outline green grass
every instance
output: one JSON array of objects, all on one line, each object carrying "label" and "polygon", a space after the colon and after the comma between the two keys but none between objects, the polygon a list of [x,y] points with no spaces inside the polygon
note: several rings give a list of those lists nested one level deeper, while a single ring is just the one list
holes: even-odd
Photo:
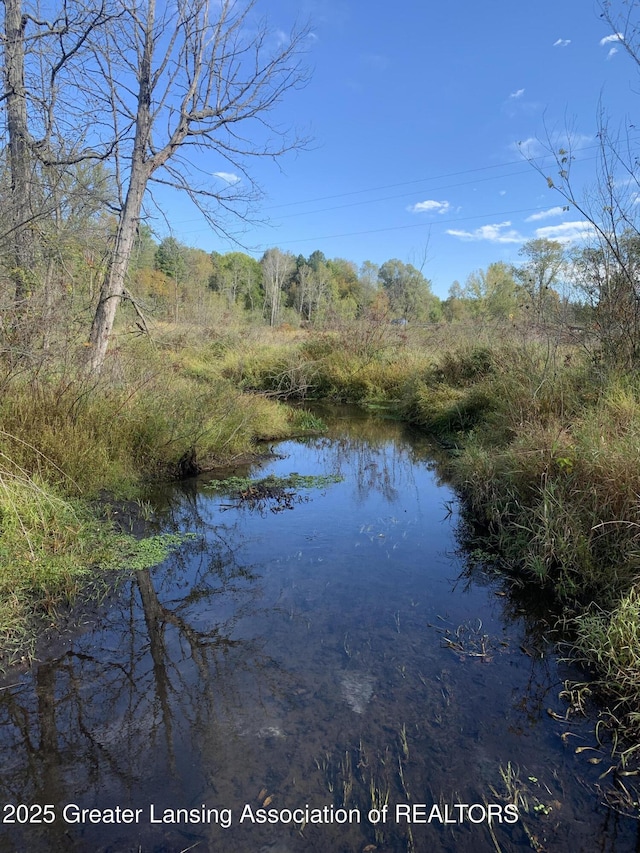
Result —
[{"label": "green grass", "polygon": [[[634,658],[619,666],[625,646],[636,639],[626,635],[637,623],[635,585],[640,569],[640,378],[606,369],[597,355],[521,329],[461,330],[443,325],[400,333],[385,322],[349,321],[328,332],[272,331],[257,326],[218,328],[162,326],[153,341],[121,337],[99,382],[70,368],[71,359],[32,373],[18,373],[4,386],[0,406],[0,642],[8,642],[23,630],[25,612],[51,612],[60,601],[70,600],[97,562],[107,565],[117,547],[81,502],[105,493],[136,498],[145,480],[176,476],[182,456],[193,455],[202,466],[225,463],[254,451],[258,441],[321,431],[325,426],[311,413],[284,405],[290,398],[353,402],[402,419],[434,435],[453,451],[448,464],[453,482],[491,551],[500,551],[502,564],[525,580],[548,591],[580,622],[576,649],[625,705],[640,707],[640,662]],[[140,546],[159,557],[163,546],[159,542]],[[130,554],[132,564],[144,563],[145,554]],[[588,606],[593,600],[601,609],[595,614]],[[308,488],[301,481],[286,488]]]},{"label": "green grass", "polygon": [[589,688],[597,691],[611,703],[610,718],[616,728],[624,733],[627,740],[633,739],[631,748],[627,743],[624,747],[627,756],[632,752],[637,754],[640,729],[640,590],[635,584],[612,610],[607,611],[594,604],[574,620],[575,636],[573,651],[574,657],[595,674],[595,681],[589,684]]},{"label": "green grass", "polygon": [[182,456],[194,454],[198,463],[206,468],[255,453],[257,442],[322,431],[325,424],[308,412],[297,410],[261,395],[244,393],[221,375],[220,362],[239,337],[217,348],[198,338],[185,348],[174,338],[155,345],[137,340],[123,344],[110,358],[109,369],[99,381],[57,365],[36,375],[19,374],[5,388],[0,403],[0,648],[9,652],[33,642],[31,627],[43,615],[52,620],[58,607],[72,603],[81,591],[106,569],[121,565],[134,569],[161,562],[173,542],[165,536],[138,541],[115,533],[106,522],[98,520],[88,506],[98,498],[139,498],[146,481],[176,477]]},{"label": "green grass", "polygon": [[72,604],[83,589],[108,569],[136,569],[148,567],[162,561],[181,538],[163,536],[140,540],[119,533],[89,511],[87,504],[77,499],[69,499],[41,480],[29,477],[5,460],[0,469],[0,658],[9,659],[17,653],[29,654],[35,638],[34,632],[42,618],[54,619],[59,608]]}]

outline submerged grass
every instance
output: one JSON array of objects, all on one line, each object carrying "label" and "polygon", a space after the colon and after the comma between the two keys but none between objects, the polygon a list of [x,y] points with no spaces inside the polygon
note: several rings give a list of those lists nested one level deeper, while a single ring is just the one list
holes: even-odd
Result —
[{"label": "submerged grass", "polygon": [[339,482],[343,479],[338,475],[301,475],[295,472],[283,477],[269,475],[263,478],[253,478],[231,477],[220,480],[209,481],[206,485],[206,489],[234,496],[240,495],[250,489],[269,489],[273,490],[296,489],[294,490],[321,488]]}]

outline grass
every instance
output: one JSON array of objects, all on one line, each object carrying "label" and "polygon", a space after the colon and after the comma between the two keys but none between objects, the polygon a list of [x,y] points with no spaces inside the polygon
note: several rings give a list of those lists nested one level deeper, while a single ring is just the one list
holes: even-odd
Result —
[{"label": "grass", "polygon": [[[8,579],[0,584],[0,638],[20,631],[12,615],[26,606],[46,611],[75,588],[77,578],[102,559],[100,534],[81,503],[106,492],[118,497],[138,497],[144,481],[178,475],[184,458],[206,468],[254,452],[258,441],[321,431],[324,425],[310,413],[285,405],[288,400],[317,399],[355,403],[400,418],[438,437],[450,451],[448,471],[487,549],[500,552],[502,566],[551,593],[577,622],[576,650],[623,708],[640,707],[640,660],[623,658],[623,650],[640,632],[640,621],[635,590],[640,566],[640,377],[605,369],[597,355],[525,329],[436,326],[401,331],[384,322],[348,321],[329,331],[269,330],[256,326],[239,326],[232,317],[227,326],[158,325],[154,340],[120,337],[100,381],[85,375],[67,358],[5,380],[0,405],[0,516],[2,564],[11,563],[24,583]],[[41,558],[48,571],[35,578],[32,566]],[[635,725],[635,718],[624,712],[628,725]]]},{"label": "grass", "polygon": [[[640,378],[607,370],[589,353],[554,340],[516,334],[496,336],[495,340],[442,339],[442,330],[427,330],[405,344],[389,335],[377,347],[360,345],[364,335],[323,334],[301,341],[272,342],[264,362],[257,348],[243,363],[235,362],[235,376],[243,385],[276,394],[310,396],[384,408],[436,436],[454,451],[449,460],[450,474],[488,548],[502,556],[501,564],[529,583],[547,590],[576,621],[576,654],[595,672],[602,694],[610,696],[623,731],[637,735],[640,716],[640,659],[627,650],[639,647],[640,615],[635,590],[640,564]],[[595,600],[600,608],[596,613],[589,605]]]},{"label": "grass", "polygon": [[67,497],[37,477],[31,477],[4,458],[0,471],[0,657],[9,662],[18,654],[29,656],[33,648],[36,630],[42,619],[53,620],[59,608],[72,604],[83,589],[108,569],[123,569],[132,570],[150,567],[164,560],[171,549],[185,537],[158,536],[140,540],[118,533],[90,512],[85,502]]},{"label": "grass", "polygon": [[165,537],[138,541],[115,533],[104,520],[100,520],[89,507],[102,497],[140,499],[147,481],[179,475],[183,458],[193,459],[200,467],[210,467],[255,453],[259,441],[317,432],[325,427],[314,415],[257,394],[244,393],[221,375],[219,363],[239,339],[229,335],[224,344],[215,346],[200,337],[183,346],[174,331],[154,344],[139,340],[126,341],[111,355],[107,372],[98,381],[59,362],[37,373],[20,373],[5,385],[0,404],[0,647],[9,655],[33,645],[35,628],[43,615],[54,622],[57,609],[74,601],[83,588],[107,569],[122,565],[135,569],[161,562],[172,543]]},{"label": "grass", "polygon": [[119,354],[118,376],[96,382],[80,374],[70,377],[54,373],[28,381],[16,380],[9,385],[0,404],[0,453],[32,475],[36,474],[68,493],[90,497],[106,490],[118,496],[134,496],[142,480],[174,475],[184,455],[193,452],[201,466],[220,465],[255,449],[256,442],[322,429],[322,424],[308,414],[255,394],[244,394],[223,377],[213,375],[204,381],[183,370],[181,354],[160,352],[139,342]]},{"label": "grass", "polygon": [[640,639],[640,589],[636,583],[610,611],[593,604],[572,622],[575,630],[574,656],[595,675],[595,681],[588,686],[613,701],[610,713],[611,722],[628,737],[633,736],[633,744],[630,749],[625,745],[623,749],[627,757],[632,753],[637,756],[640,730]]}]

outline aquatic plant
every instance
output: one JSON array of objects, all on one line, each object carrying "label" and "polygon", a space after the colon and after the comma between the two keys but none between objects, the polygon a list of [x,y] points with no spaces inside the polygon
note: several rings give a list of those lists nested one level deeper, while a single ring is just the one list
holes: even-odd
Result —
[{"label": "aquatic plant", "polygon": [[596,679],[588,685],[590,689],[609,696],[613,701],[611,720],[623,725],[624,731],[637,735],[627,747],[621,745],[628,757],[633,753],[638,754],[637,736],[640,732],[640,714],[638,703],[640,695],[640,589],[637,584],[611,609],[606,610],[593,603],[586,612],[577,616],[572,623],[575,630],[574,651],[576,659],[596,674]]},{"label": "aquatic plant", "polygon": [[120,547],[110,563],[112,568],[124,568],[136,571],[150,568],[160,564],[176,549],[186,541],[196,538],[196,534],[188,532],[180,534],[165,533],[139,539],[134,539],[127,536],[119,539]]},{"label": "aquatic plant", "polygon": [[251,509],[262,509],[268,504],[272,512],[277,512],[293,508],[294,503],[305,499],[296,492],[326,487],[343,479],[337,475],[301,475],[296,472],[283,477],[272,475],[259,479],[232,477],[222,480],[210,481],[205,488],[227,495],[236,501],[238,506],[245,506]]},{"label": "aquatic plant", "polygon": [[338,475],[301,475],[295,472],[283,477],[272,475],[262,478],[255,478],[231,477],[219,480],[212,480],[205,484],[206,489],[231,495],[237,495],[252,487],[260,487],[264,486],[275,489],[284,489],[289,488],[304,489],[322,488],[343,481],[342,477]]}]

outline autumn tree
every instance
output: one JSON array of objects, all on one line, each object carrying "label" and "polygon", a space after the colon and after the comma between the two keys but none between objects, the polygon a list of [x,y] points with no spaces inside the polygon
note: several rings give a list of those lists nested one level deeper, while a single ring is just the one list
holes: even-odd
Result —
[{"label": "autumn tree", "polygon": [[337,301],[336,307],[344,317],[354,317],[364,304],[357,266],[353,262],[343,258],[335,258],[328,261],[328,266],[332,281],[332,291]]},{"label": "autumn tree", "polygon": [[[90,367],[99,372],[103,366],[119,302],[128,296],[127,275],[136,234],[150,183],[157,183],[184,191],[202,210],[214,230],[225,231],[224,211],[243,211],[255,195],[249,164],[254,157],[276,158],[301,144],[300,137],[282,134],[269,118],[286,93],[306,81],[300,58],[308,31],[296,28],[286,39],[272,37],[265,22],[254,19],[254,0],[196,0],[168,2],[153,0],[137,3],[114,0],[119,12],[111,26],[96,32],[93,41],[93,64],[86,69],[99,117],[96,132],[106,134],[114,141],[114,167],[121,195],[117,231],[108,272],[104,279],[89,338],[91,349]],[[239,181],[198,184],[184,152],[203,150],[242,176]]]}]

